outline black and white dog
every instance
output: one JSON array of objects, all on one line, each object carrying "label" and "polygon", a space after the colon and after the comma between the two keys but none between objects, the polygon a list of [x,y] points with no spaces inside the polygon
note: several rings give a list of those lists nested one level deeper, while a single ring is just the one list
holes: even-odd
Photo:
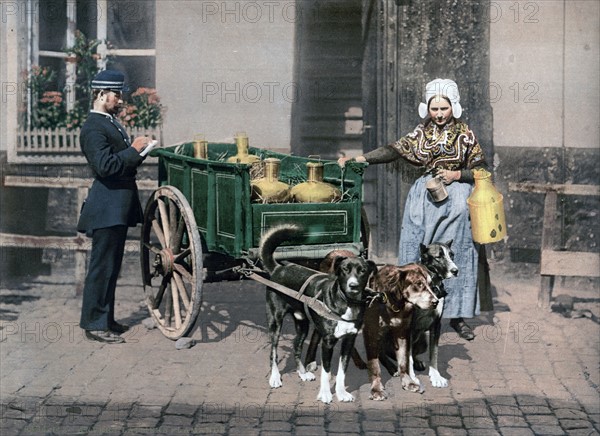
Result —
[{"label": "black and white dog", "polygon": [[268,328],[271,342],[271,373],[269,383],[273,389],[282,386],[280,373],[277,364],[277,348],[284,318],[287,313],[293,314],[296,330],[296,337],[294,341],[294,356],[300,378],[304,381],[315,379],[315,375],[306,370],[301,361],[302,348],[309,329],[309,321],[306,314],[310,314],[316,328],[322,337],[322,367],[320,387],[317,399],[325,403],[330,403],[333,398],[330,387],[332,351],[339,338],[343,338],[335,389],[338,400],[346,402],[355,400],[353,396],[345,389],[345,376],[351,351],[363,320],[366,294],[365,288],[369,277],[376,268],[374,263],[358,257],[350,258],[340,257],[336,259],[333,274],[326,274],[292,263],[279,264],[273,257],[276,248],[283,242],[299,236],[302,231],[298,226],[284,225],[269,230],[261,239],[259,250],[259,256],[264,268],[269,274],[272,281],[297,291],[302,290],[304,295],[320,300],[335,314],[345,321],[335,321],[324,318],[297,300],[267,287],[266,302]]},{"label": "black and white dog", "polygon": [[415,357],[427,351],[429,355],[429,378],[433,387],[443,388],[448,386],[448,381],[440,373],[438,369],[438,350],[441,331],[441,321],[444,305],[444,298],[447,294],[444,288],[443,280],[453,277],[458,276],[458,269],[454,261],[454,254],[451,248],[452,240],[442,243],[434,243],[427,246],[420,244],[420,263],[430,271],[432,280],[431,287],[439,301],[436,307],[431,309],[422,309],[416,306],[413,316],[411,331],[412,352],[410,368],[410,376],[415,379],[414,369],[421,371],[426,369],[426,365]]}]

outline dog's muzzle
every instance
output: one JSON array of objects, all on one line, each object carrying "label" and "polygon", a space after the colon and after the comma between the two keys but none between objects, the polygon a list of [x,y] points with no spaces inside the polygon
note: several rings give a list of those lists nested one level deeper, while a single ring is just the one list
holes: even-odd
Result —
[{"label": "dog's muzzle", "polygon": [[434,308],[438,305],[439,301],[439,299],[430,287],[427,287],[427,289],[432,298],[431,304]]}]

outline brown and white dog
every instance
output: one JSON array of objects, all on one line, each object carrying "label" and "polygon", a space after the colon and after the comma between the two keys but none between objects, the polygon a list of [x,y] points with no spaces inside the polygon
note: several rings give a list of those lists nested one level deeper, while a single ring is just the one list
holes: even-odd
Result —
[{"label": "brown and white dog", "polygon": [[415,307],[426,310],[433,308],[438,304],[438,300],[431,288],[431,277],[429,272],[424,266],[414,263],[403,266],[395,266],[387,265],[381,268],[375,276],[374,285],[374,290],[383,296],[366,309],[363,327],[363,335],[368,362],[367,367],[371,384],[371,400],[385,400],[386,396],[381,378],[381,370],[379,362],[380,353],[386,343],[393,344],[397,365],[397,372],[393,375],[401,378],[401,384],[403,389],[415,392],[420,391],[420,381],[410,372],[411,340],[411,326]]},{"label": "brown and white dog", "polygon": [[[438,300],[438,304],[427,309],[414,308],[413,319],[411,327],[411,349],[412,355],[409,359],[409,375],[416,380],[415,370],[423,371],[428,367],[416,357],[420,354],[428,350],[429,358],[429,375],[432,386],[440,388],[448,387],[448,381],[438,371],[438,345],[440,336],[441,320],[446,293],[443,282],[444,280],[458,275],[458,269],[453,260],[454,254],[451,248],[452,241],[433,243],[427,246],[420,244],[420,264],[426,267],[430,274],[432,280],[430,286]],[[398,373],[398,365],[395,347],[389,343],[384,345],[379,354],[380,362],[392,376]],[[307,353],[306,362],[306,367],[313,372],[316,368],[315,355],[320,338],[316,330],[313,334]],[[331,251],[321,263],[321,271],[328,271],[337,256],[351,256],[352,252],[336,251]],[[367,369],[366,365],[355,348],[352,350],[352,358],[356,366],[361,369]]]}]

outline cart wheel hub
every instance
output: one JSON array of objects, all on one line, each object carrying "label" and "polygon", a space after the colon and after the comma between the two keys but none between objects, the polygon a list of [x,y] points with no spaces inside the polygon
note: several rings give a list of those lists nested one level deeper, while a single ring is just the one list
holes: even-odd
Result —
[{"label": "cart wheel hub", "polygon": [[163,276],[169,274],[173,271],[174,267],[174,256],[172,250],[169,248],[163,248],[160,253],[156,255],[153,266],[158,273]]}]

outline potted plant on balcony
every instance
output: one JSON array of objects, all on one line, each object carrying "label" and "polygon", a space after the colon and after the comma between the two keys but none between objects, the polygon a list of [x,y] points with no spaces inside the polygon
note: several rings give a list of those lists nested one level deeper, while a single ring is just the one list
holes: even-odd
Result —
[{"label": "potted plant on balcony", "polygon": [[[17,153],[23,155],[73,154],[79,157],[79,130],[87,116],[91,105],[89,88],[91,81],[98,71],[99,55],[95,52],[101,40],[88,40],[84,34],[77,30],[74,46],[64,51],[68,54],[65,62],[75,64],[76,80],[62,90],[57,89],[57,72],[47,67],[34,66],[25,74],[28,93],[27,103],[23,106],[17,145]],[[131,94],[131,99],[120,115],[121,121],[131,136],[147,134],[159,137],[162,124],[164,109],[154,88],[140,88]],[[67,99],[73,102],[67,105]]]}]

